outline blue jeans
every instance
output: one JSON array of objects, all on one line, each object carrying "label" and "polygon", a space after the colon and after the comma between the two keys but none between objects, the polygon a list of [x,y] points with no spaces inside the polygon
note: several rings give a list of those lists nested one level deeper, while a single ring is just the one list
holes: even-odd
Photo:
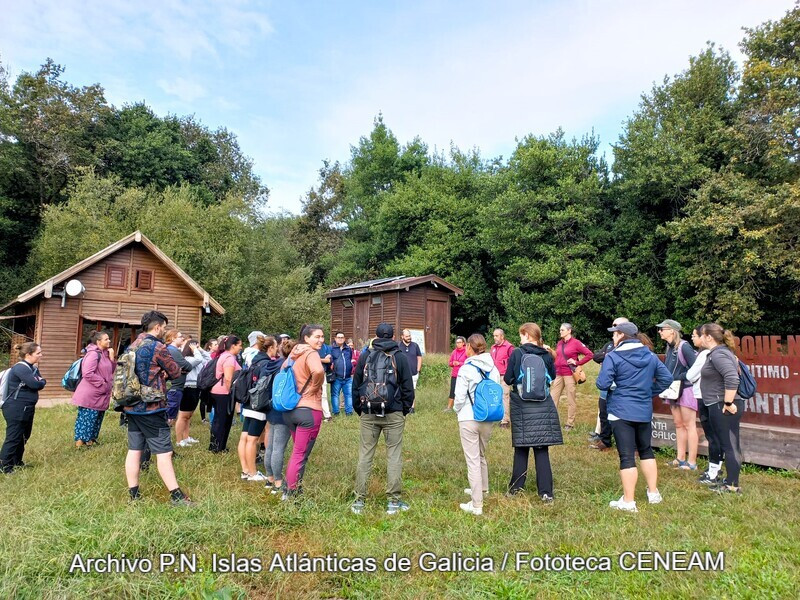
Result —
[{"label": "blue jeans", "polygon": [[332,414],[339,415],[339,402],[340,392],[343,392],[345,401],[345,414],[350,416],[353,412],[352,389],[352,378],[342,379],[337,378],[332,382],[331,405]]}]

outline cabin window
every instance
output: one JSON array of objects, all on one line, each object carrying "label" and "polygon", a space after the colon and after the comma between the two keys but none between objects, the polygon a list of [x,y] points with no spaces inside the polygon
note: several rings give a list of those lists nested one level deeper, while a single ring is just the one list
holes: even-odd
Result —
[{"label": "cabin window", "polygon": [[382,304],[382,297],[380,296],[373,296],[372,299],[372,304],[374,305],[378,305]]},{"label": "cabin window", "polygon": [[119,265],[110,264],[106,266],[105,279],[105,288],[118,289],[127,289],[127,267]]},{"label": "cabin window", "polygon": [[149,270],[137,269],[135,275],[134,289],[138,291],[152,291],[153,287],[153,271]]}]

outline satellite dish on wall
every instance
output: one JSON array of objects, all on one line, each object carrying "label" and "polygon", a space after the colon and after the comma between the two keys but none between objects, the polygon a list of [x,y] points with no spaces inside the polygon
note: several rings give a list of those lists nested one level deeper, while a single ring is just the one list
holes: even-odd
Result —
[{"label": "satellite dish on wall", "polygon": [[85,291],[83,284],[77,279],[72,279],[66,284],[65,289],[66,293],[71,297],[77,296]]}]

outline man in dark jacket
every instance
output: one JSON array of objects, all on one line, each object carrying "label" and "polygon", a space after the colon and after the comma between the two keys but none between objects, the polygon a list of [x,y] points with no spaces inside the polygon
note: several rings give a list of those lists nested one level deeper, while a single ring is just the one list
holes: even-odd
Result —
[{"label": "man in dark jacket", "polygon": [[[611,449],[612,445],[612,431],[608,421],[607,406],[607,391],[601,389],[598,404],[598,412],[599,430],[594,433],[589,444],[589,448],[601,451],[607,451]],[[614,341],[610,340],[600,351],[594,353],[593,360],[598,364],[602,364],[607,354],[614,350]],[[622,323],[630,322],[626,317],[619,317],[613,321],[612,327],[616,327]]]},{"label": "man in dark jacket", "polygon": [[360,416],[360,432],[361,438],[355,488],[356,499],[351,506],[352,513],[361,514],[364,510],[368,481],[378,440],[383,431],[387,449],[387,514],[394,514],[408,509],[409,505],[401,500],[402,482],[402,441],[405,419],[414,403],[414,391],[410,368],[405,357],[394,340],[394,330],[391,324],[381,323],[376,329],[376,337],[371,344],[359,357],[353,378],[354,409]]},{"label": "man in dark jacket", "polygon": [[147,448],[155,455],[159,474],[170,493],[173,505],[188,505],[192,503],[179,487],[175,474],[172,459],[173,452],[170,430],[167,420],[167,405],[165,393],[166,379],[174,379],[180,376],[181,368],[173,359],[162,340],[168,320],[164,314],[157,311],[149,311],[142,316],[141,323],[144,333],[140,334],[128,350],[136,350],[136,372],[141,384],[146,385],[163,394],[160,401],[146,403],[142,400],[135,405],[123,407],[128,419],[128,453],[126,459],[125,468],[131,500],[140,499],[139,486],[140,463],[143,451]]},{"label": "man in dark jacket", "polygon": [[331,364],[333,375],[331,398],[331,408],[333,416],[338,416],[340,408],[339,402],[340,394],[344,394],[345,406],[345,414],[348,416],[352,415],[353,409],[352,366],[352,350],[346,343],[346,339],[344,333],[340,331],[335,334],[335,344],[331,350]]}]

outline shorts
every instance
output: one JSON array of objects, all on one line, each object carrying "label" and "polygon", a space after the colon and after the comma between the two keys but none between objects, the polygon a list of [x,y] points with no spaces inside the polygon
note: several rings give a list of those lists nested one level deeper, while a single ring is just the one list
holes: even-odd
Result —
[{"label": "shorts", "polygon": [[668,401],[671,406],[684,406],[698,412],[698,405],[697,400],[694,395],[692,386],[688,385],[683,385],[681,395],[677,399]]},{"label": "shorts", "polygon": [[194,412],[199,404],[200,396],[200,391],[194,387],[186,387],[183,392],[183,396],[181,400],[180,407],[180,412]]},{"label": "shorts", "polygon": [[146,444],[152,454],[162,454],[172,452],[173,448],[171,440],[170,429],[168,425],[166,412],[162,411],[148,414],[137,414],[127,413],[128,421],[128,446],[131,451],[144,451]]},{"label": "shorts", "polygon": [[267,422],[266,420],[261,420],[251,417],[245,417],[242,429],[242,431],[253,437],[259,437],[265,429]]}]

